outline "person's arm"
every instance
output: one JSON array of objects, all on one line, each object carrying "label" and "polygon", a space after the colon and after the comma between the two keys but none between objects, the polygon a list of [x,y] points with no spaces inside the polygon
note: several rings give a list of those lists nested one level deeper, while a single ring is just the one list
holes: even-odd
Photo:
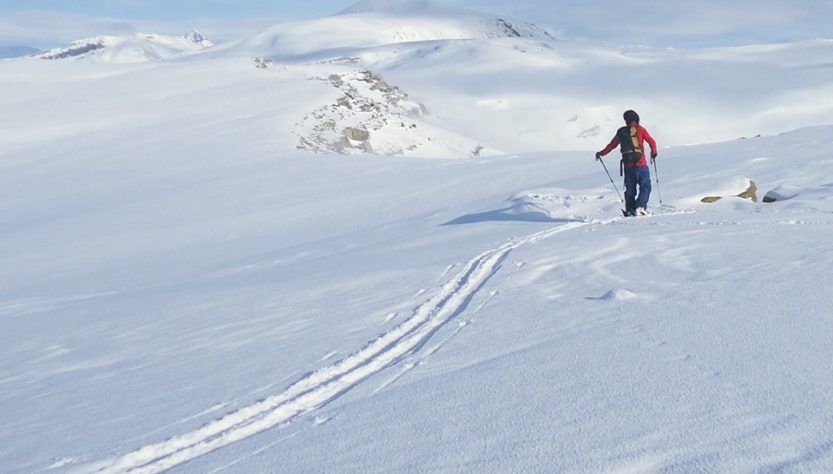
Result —
[{"label": "person's arm", "polygon": [[615,135],[609,144],[601,151],[597,152],[596,157],[598,159],[603,156],[607,155],[609,153],[614,149],[619,146],[620,142],[619,141],[618,136]]},{"label": "person's arm", "polygon": [[645,128],[642,128],[644,141],[647,141],[651,149],[651,158],[655,158],[658,154],[657,146],[656,142]]}]

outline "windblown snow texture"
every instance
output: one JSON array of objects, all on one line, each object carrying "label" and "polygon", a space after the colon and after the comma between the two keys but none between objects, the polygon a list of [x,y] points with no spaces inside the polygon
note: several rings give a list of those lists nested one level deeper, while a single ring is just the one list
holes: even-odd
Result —
[{"label": "windblown snow texture", "polygon": [[[50,61],[32,57],[0,61],[0,134],[0,452],[1,472],[622,472],[829,472],[833,470],[833,380],[830,375],[833,294],[826,284],[833,261],[833,174],[830,84],[831,41],[688,51],[613,48],[555,40],[518,20],[436,7],[428,2],[398,2],[391,11],[365,1],[342,15],[277,27],[246,41],[210,47],[197,36],[175,39],[194,46],[147,50],[148,37],[75,44],[87,53]],[[619,198],[593,155],[619,127],[621,111],[634,106],[660,144],[656,192],[649,206],[655,215],[632,219],[619,217]],[[655,92],[650,98],[610,98],[609,87],[621,74]]]}]

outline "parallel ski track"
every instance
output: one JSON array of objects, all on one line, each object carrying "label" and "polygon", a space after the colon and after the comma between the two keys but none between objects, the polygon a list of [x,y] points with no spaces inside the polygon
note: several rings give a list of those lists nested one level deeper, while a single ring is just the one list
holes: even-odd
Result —
[{"label": "parallel ski track", "polygon": [[509,253],[521,246],[543,240],[558,234],[593,224],[608,223],[610,221],[578,221],[554,227],[516,239],[496,248],[485,251],[467,263],[464,269],[441,288],[437,294],[415,309],[412,316],[393,329],[370,342],[366,346],[332,365],[319,369],[288,387],[285,391],[226,415],[195,430],[158,443],[146,445],[126,454],[88,465],[81,471],[91,473],[158,473],[289,421],[302,414],[318,409],[342,395],[361,382],[389,367],[422,348],[436,331],[463,311],[477,292],[498,270]]}]

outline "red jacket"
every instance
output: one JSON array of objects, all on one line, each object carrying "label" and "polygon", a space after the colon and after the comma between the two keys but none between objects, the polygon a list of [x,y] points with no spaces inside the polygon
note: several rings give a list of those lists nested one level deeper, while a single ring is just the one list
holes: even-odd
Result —
[{"label": "red jacket", "polygon": [[[640,166],[647,166],[648,164],[644,150],[644,142],[647,141],[650,146],[652,154],[657,153],[657,146],[655,141],[646,129],[634,121],[627,126],[636,126],[637,130],[637,137],[639,142],[639,146],[642,151],[642,156],[640,160],[634,164],[628,163],[624,165],[625,167]],[[603,157],[621,144],[617,136],[614,136],[610,143],[602,150],[600,152]]]}]

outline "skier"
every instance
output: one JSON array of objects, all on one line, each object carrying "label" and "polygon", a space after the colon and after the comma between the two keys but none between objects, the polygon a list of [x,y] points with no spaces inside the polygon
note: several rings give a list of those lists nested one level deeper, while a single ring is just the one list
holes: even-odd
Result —
[{"label": "skier", "polygon": [[600,160],[619,145],[622,156],[620,163],[620,174],[624,173],[625,197],[625,208],[623,212],[625,216],[648,215],[647,206],[651,191],[651,177],[643,145],[646,140],[651,148],[651,161],[655,160],[658,154],[656,142],[645,128],[639,125],[640,117],[634,110],[627,110],[623,115],[626,126],[620,128],[609,144],[602,150],[596,153],[596,160]]}]

